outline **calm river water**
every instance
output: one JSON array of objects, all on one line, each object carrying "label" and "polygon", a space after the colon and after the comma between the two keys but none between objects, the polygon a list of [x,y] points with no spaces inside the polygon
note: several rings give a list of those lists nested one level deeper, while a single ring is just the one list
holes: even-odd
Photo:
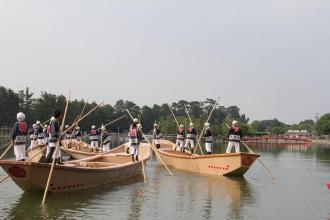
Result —
[{"label": "calm river water", "polygon": [[[300,146],[261,145],[252,147],[253,150],[262,154],[261,158],[278,179],[273,180],[257,161],[243,178],[218,177],[197,175],[174,170],[175,176],[169,176],[166,170],[155,162],[155,158],[147,163],[146,172],[148,179],[147,184],[144,184],[141,178],[131,179],[120,183],[82,192],[67,194],[53,194],[49,195],[46,206],[42,208],[40,206],[42,195],[25,193],[18,188],[10,179],[0,185],[0,219],[173,219],[278,219],[330,219],[330,192],[326,187],[326,183],[330,181],[330,146]],[[0,176],[5,175],[0,167]]]}]

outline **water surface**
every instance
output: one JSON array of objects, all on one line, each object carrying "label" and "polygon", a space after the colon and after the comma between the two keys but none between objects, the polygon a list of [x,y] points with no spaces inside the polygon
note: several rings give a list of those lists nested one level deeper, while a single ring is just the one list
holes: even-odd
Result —
[{"label": "water surface", "polygon": [[[254,151],[262,153],[261,158],[278,179],[273,180],[259,163],[255,163],[245,176],[240,178],[217,177],[205,175],[197,175],[176,170],[173,170],[174,176],[169,176],[166,169],[156,163],[155,158],[146,164],[146,173],[148,178],[147,185],[143,182],[141,177],[131,179],[118,183],[80,192],[65,194],[49,194],[46,206],[42,209],[40,205],[42,194],[23,193],[10,179],[0,185],[0,219],[129,219],[278,219],[330,219],[330,192],[326,187],[326,183],[330,181],[330,146],[266,145],[260,145],[251,147]],[[3,170],[0,170],[0,176],[4,175]]]}]

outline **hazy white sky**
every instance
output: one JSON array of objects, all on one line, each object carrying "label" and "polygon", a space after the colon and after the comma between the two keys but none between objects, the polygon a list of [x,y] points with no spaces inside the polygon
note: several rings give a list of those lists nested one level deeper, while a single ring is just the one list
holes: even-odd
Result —
[{"label": "hazy white sky", "polygon": [[252,119],[270,119],[275,118],[290,123],[314,117],[316,113],[330,112],[329,96],[330,92],[330,1],[326,0],[182,0],[169,1],[145,0],[134,1],[116,0],[95,1],[71,0],[41,1],[28,0],[0,0],[0,85],[18,90],[28,86],[37,94],[43,90],[58,94],[67,94],[71,88],[74,97],[101,100],[113,105],[117,99],[131,100],[140,105],[177,101],[181,99],[196,100],[220,96],[224,105],[237,105]]}]

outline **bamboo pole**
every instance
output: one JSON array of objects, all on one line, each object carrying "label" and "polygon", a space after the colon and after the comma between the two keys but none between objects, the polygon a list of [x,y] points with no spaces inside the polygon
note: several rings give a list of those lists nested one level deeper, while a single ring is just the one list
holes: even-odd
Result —
[{"label": "bamboo pole", "polygon": [[[273,179],[277,179],[276,178],[272,173],[271,170],[267,167],[266,166],[261,159],[257,158],[259,159],[257,159],[270,175]],[[241,141],[246,148],[247,148],[250,153],[254,153],[248,146],[244,141]],[[226,123],[227,128],[230,129],[230,126]]]},{"label": "bamboo pole", "polygon": [[[43,197],[42,203],[41,205],[43,206],[46,200],[47,196],[48,190],[52,176],[55,164],[55,157],[52,162],[52,163],[50,171],[46,185],[46,186]],[[68,96],[65,108],[64,117],[63,115],[62,123],[60,129],[61,133],[61,135],[63,130],[66,118],[68,106],[70,98],[71,92],[70,90],[69,96]],[[56,155],[56,154],[59,149],[59,145],[61,140],[61,136],[60,136],[56,146],[54,154]]]},{"label": "bamboo pole", "polygon": [[[138,129],[142,132],[143,136],[148,143],[155,152],[158,150],[156,149],[155,148],[149,141],[146,137],[142,130],[139,128]],[[161,158],[160,156],[159,158],[160,160],[167,170],[172,177],[173,174],[172,173],[164,162]],[[133,118],[131,114],[128,109],[125,109],[128,113],[132,120],[133,120]]]},{"label": "bamboo pole", "polygon": [[109,125],[114,123],[118,121],[123,118],[128,117],[125,115],[122,116],[110,122],[103,126],[105,126],[105,127],[109,126]]},{"label": "bamboo pole", "polygon": [[[195,150],[198,146],[201,152],[203,156],[204,154],[200,144],[198,138],[197,140],[197,146],[194,147],[197,147],[193,150]],[[188,116],[190,123],[193,123],[190,116],[189,112],[186,106],[187,105],[183,105],[185,106],[186,113]],[[194,151],[191,151],[191,155],[193,155]]]},{"label": "bamboo pole", "polygon": [[0,184],[1,183],[7,179],[8,177],[9,179],[9,175],[6,176],[0,180]]},{"label": "bamboo pole", "polygon": [[10,148],[15,144],[11,143],[0,157],[0,160],[3,158],[10,149]]},{"label": "bamboo pole", "polygon": [[[218,98],[213,106],[213,107],[205,123],[204,123],[202,131],[199,137],[199,139],[198,144],[202,143],[201,142],[201,139],[203,134],[205,130],[205,124],[208,123],[213,113],[216,108],[217,104],[218,105],[220,98],[219,96]],[[194,149],[193,153],[195,153],[195,150],[197,149]],[[201,146],[200,147],[201,149]]]},{"label": "bamboo pole", "polygon": [[167,104],[169,108],[176,123],[178,128],[179,128],[179,124],[175,115],[170,105],[168,104]]}]

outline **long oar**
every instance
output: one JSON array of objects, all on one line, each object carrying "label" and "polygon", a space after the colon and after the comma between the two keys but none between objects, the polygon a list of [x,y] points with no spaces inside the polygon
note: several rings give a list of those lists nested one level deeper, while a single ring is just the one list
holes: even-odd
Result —
[{"label": "long oar", "polygon": [[[276,178],[272,173],[270,169],[266,167],[266,166],[262,161],[262,160],[258,158],[259,159],[257,159],[266,170],[272,177],[273,179],[277,179]],[[254,153],[248,146],[244,141],[242,141],[243,145],[247,148],[249,152]],[[230,127],[227,123],[226,125],[229,130],[230,128]]]},{"label": "long oar", "polygon": [[[141,132],[143,136],[148,143],[155,152],[158,150],[156,149],[155,148],[149,141],[146,137],[145,135],[140,128],[138,128]],[[164,162],[161,158],[160,156],[159,158],[160,160],[167,170],[172,177],[173,174],[172,173]],[[129,110],[127,109],[125,109],[128,113],[132,120],[133,120],[133,118]]]},{"label": "long oar", "polygon": [[128,116],[124,115],[110,122],[103,126],[105,126],[106,127],[124,118]]},{"label": "long oar", "polygon": [[8,177],[9,179],[9,175],[6,176],[0,180],[0,184],[1,183],[7,179]]},{"label": "long oar", "polygon": [[[41,205],[43,206],[46,200],[47,195],[48,191],[48,190],[52,176],[55,164],[55,157],[52,162],[51,168],[50,171],[46,185],[46,186],[43,197],[42,203]],[[65,109],[64,115],[62,120],[62,124],[60,128],[61,133],[62,133],[64,126],[66,118],[68,106],[70,98],[71,92],[70,90],[69,96],[68,96],[66,104]],[[59,145],[61,140],[61,136],[60,135],[58,142],[57,140],[56,148],[54,153],[56,156],[58,149],[59,151]]]},{"label": "long oar", "polygon": [[10,148],[15,144],[11,143],[0,157],[0,160],[3,158],[10,149]]},{"label": "long oar", "polygon": [[167,104],[169,108],[176,123],[178,128],[179,128],[179,124],[175,115],[170,105],[168,104]]},{"label": "long oar", "polygon": [[[204,155],[203,151],[199,142],[199,139],[197,139],[197,146],[194,147],[197,147],[193,150],[195,150],[198,146],[201,152],[203,156]],[[188,116],[190,123],[193,123],[190,116],[189,112],[186,106],[187,105],[183,105],[185,106],[185,110],[187,111],[185,111]],[[193,151],[191,151],[191,155],[193,155]]]},{"label": "long oar", "polygon": [[[213,113],[216,108],[217,104],[218,105],[220,98],[220,97],[216,100],[215,104],[214,104],[212,109],[205,123],[204,124],[201,134],[200,134],[198,143],[200,144],[201,143],[201,139],[203,134],[205,130],[205,124],[208,123]],[[196,149],[196,147],[193,152],[194,154]]]}]

